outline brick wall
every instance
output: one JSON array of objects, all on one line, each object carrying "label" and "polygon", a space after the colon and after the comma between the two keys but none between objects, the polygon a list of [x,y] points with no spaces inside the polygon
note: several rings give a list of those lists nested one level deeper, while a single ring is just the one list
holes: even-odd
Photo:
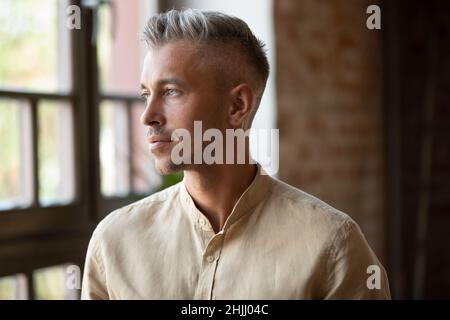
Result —
[{"label": "brick wall", "polygon": [[278,104],[278,126],[280,130],[280,178],[290,184],[309,192],[348,214],[358,222],[372,247],[385,264],[385,232],[384,147],[382,73],[382,39],[380,31],[371,31],[366,28],[366,7],[377,2],[373,0],[338,0],[328,1],[306,0],[298,1],[274,0],[276,51],[276,73]]}]

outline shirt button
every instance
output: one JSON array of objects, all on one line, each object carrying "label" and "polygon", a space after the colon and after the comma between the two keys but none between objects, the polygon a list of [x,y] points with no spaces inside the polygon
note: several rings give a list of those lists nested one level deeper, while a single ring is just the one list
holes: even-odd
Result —
[{"label": "shirt button", "polygon": [[209,255],[211,256],[207,256],[206,260],[210,263],[211,263],[215,260],[213,256]]},{"label": "shirt button", "polygon": [[201,226],[204,226],[205,224],[205,220],[204,219],[200,219],[199,223],[200,223]]}]

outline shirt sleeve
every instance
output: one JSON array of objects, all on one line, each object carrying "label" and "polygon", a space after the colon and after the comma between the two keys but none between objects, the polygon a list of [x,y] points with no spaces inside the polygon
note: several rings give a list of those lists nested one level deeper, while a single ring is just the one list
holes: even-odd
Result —
[{"label": "shirt sleeve", "polygon": [[327,264],[327,273],[325,279],[325,299],[391,299],[388,280],[386,272],[364,237],[359,227],[353,220],[350,219],[344,223],[339,232],[336,236],[330,249],[329,258]]},{"label": "shirt sleeve", "polygon": [[81,296],[81,300],[108,300],[109,298],[108,292],[106,284],[106,279],[104,267],[102,262],[101,257],[99,250],[99,240],[95,231],[90,240],[86,256],[82,285]]}]

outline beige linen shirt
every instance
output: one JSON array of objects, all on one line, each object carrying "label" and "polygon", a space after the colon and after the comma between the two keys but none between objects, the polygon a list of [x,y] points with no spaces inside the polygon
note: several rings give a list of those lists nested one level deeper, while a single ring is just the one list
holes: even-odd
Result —
[{"label": "beige linen shirt", "polygon": [[[93,234],[87,252],[82,288],[82,299],[386,299],[390,298],[388,281],[385,270],[369,246],[357,224],[348,216],[310,195],[263,173],[263,169],[258,164],[258,174],[236,203],[222,230],[216,234],[207,219],[196,207],[183,182],[113,212],[100,222]],[[368,273],[367,268],[375,264],[375,273]],[[368,281],[377,288],[368,286]]]}]

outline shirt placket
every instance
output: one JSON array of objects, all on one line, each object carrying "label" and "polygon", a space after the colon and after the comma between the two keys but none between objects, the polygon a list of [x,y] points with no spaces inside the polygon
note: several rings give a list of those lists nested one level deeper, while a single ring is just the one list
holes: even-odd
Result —
[{"label": "shirt placket", "polygon": [[223,245],[224,234],[223,230],[216,234],[215,235],[208,221],[205,221],[203,217],[199,219],[200,232],[202,233],[202,237],[206,246],[202,256],[202,262],[199,274],[199,279],[194,298],[201,300],[209,300],[213,298],[214,282],[215,276],[221,253]]}]

